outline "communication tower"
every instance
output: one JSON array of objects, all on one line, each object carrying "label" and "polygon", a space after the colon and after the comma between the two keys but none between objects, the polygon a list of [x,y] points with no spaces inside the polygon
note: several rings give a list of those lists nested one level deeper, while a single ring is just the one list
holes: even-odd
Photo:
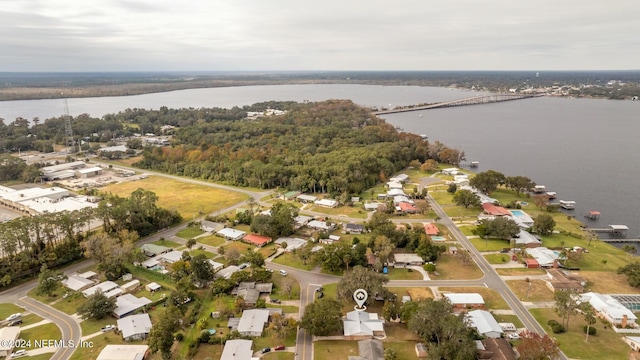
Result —
[{"label": "communication tower", "polygon": [[65,136],[67,137],[66,144],[66,145],[70,147],[69,153],[74,153],[75,151],[75,142],[73,136],[73,132],[71,124],[71,119],[72,119],[69,113],[68,102],[66,98],[64,100],[64,106],[65,128]]}]

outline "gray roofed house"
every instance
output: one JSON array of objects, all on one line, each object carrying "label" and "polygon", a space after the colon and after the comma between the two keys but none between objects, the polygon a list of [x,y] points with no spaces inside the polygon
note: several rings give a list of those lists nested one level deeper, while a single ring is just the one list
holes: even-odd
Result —
[{"label": "gray roofed house", "polygon": [[78,275],[72,275],[61,281],[62,284],[69,289],[75,291],[82,291],[94,285],[94,282]]},{"label": "gray roofed house", "polygon": [[384,351],[382,342],[380,340],[371,339],[367,339],[358,341],[359,356],[349,356],[347,360],[384,360]]},{"label": "gray roofed house", "polygon": [[361,224],[345,223],[343,229],[346,234],[362,234],[365,230],[365,226]]},{"label": "gray roofed house", "polygon": [[101,283],[87,289],[83,291],[82,292],[85,297],[91,296],[100,291],[104,293],[106,295],[110,294],[113,290],[119,290],[119,285],[114,282],[110,281],[106,281]]},{"label": "gray roofed house", "polygon": [[469,326],[476,329],[480,335],[491,338],[500,338],[504,332],[501,327],[490,312],[483,310],[472,310],[474,311],[469,311],[466,315],[469,322]]},{"label": "gray roofed house", "polygon": [[116,307],[113,312],[113,315],[117,318],[121,318],[131,314],[137,310],[152,302],[152,301],[145,297],[138,298],[133,295],[129,294],[125,294],[116,298]]},{"label": "gray roofed house", "polygon": [[224,228],[225,228],[225,224],[221,223],[204,220],[202,220],[200,224],[200,226],[201,230],[207,232],[214,233]]},{"label": "gray roofed house", "polygon": [[236,339],[231,340],[227,340],[224,347],[220,360],[251,360],[253,357],[253,353],[252,349],[253,345],[253,340]]},{"label": "gray roofed house", "polygon": [[268,322],[269,316],[269,311],[266,309],[252,309],[243,311],[242,316],[238,324],[238,328],[237,329],[240,334],[244,336],[261,336],[263,332],[265,326]]},{"label": "gray roofed house", "polygon": [[170,252],[172,250],[171,248],[159,245],[153,244],[147,243],[149,244],[143,244],[140,248],[145,254],[146,256],[151,257]]},{"label": "gray roofed house", "polygon": [[362,311],[352,311],[346,314],[346,318],[343,319],[344,337],[372,337],[375,335],[384,335],[384,320],[378,319],[377,313],[370,313]]},{"label": "gray roofed house", "polygon": [[280,238],[275,241],[275,244],[280,245],[284,243],[288,244],[284,251],[290,252],[303,246],[307,244],[307,240],[296,238],[290,238],[286,237],[284,238]]},{"label": "gray roofed house", "polygon": [[214,277],[219,278],[221,278],[230,279],[231,275],[236,272],[240,271],[239,267],[234,265],[231,265],[227,267],[219,270],[219,271],[215,273]]},{"label": "gray roofed house", "polygon": [[144,314],[133,315],[122,318],[117,320],[117,327],[121,332],[122,336],[125,341],[129,341],[140,340],[144,339],[148,336],[150,331],[152,327],[152,323],[148,314],[144,313]]}]

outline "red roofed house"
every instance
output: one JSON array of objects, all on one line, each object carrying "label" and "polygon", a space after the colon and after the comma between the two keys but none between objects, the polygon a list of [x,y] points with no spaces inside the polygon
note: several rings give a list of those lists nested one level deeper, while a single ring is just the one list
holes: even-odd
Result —
[{"label": "red roofed house", "polygon": [[484,212],[489,215],[494,216],[510,216],[512,215],[508,210],[503,207],[494,205],[495,204],[487,203],[483,203],[482,206]]},{"label": "red roofed house", "polygon": [[417,208],[413,205],[409,203],[405,202],[402,202],[398,204],[398,206],[399,210],[404,213],[409,213],[413,214],[417,212]]},{"label": "red roofed house", "polygon": [[540,266],[537,260],[535,259],[534,259],[529,258],[525,259],[525,266],[528,268],[540,268]]},{"label": "red roofed house", "polygon": [[437,226],[433,223],[424,223],[424,225],[425,233],[430,236],[437,235],[439,234],[439,230]]},{"label": "red roofed house", "polygon": [[247,234],[243,239],[243,241],[257,246],[261,247],[269,243],[272,239],[268,237],[255,234]]}]

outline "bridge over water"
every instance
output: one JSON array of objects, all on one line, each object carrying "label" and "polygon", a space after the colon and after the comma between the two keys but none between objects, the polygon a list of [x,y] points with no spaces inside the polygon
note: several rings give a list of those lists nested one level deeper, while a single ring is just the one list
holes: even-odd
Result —
[{"label": "bridge over water", "polygon": [[420,106],[406,107],[397,108],[388,110],[376,111],[374,115],[380,115],[416,111],[451,107],[473,105],[485,104],[508,101],[525,99],[542,96],[543,95],[521,94],[494,94],[490,95],[482,95],[461,99],[442,102]]}]

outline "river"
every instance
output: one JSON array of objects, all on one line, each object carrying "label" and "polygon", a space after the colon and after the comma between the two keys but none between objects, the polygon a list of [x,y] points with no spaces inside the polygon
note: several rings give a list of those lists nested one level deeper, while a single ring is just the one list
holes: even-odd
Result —
[{"label": "river", "polygon": [[[602,212],[600,220],[587,222],[590,227],[605,227],[610,224],[628,225],[630,238],[640,238],[639,212],[640,160],[637,154],[640,149],[637,137],[640,132],[640,102],[542,97],[538,98],[492,104],[403,113],[384,116],[388,122],[409,132],[428,135],[430,140],[439,140],[448,145],[465,151],[468,160],[481,162],[478,171],[494,169],[508,176],[524,175],[558,193],[558,199],[577,201],[576,209],[570,213],[583,220],[582,215],[591,209]],[[158,108],[164,105],[171,108],[232,107],[272,100],[316,101],[330,99],[350,99],[363,106],[392,107],[457,99],[482,94],[451,89],[408,86],[345,85],[284,85],[194,89],[134,96],[68,99],[70,114],[75,115],[86,113],[98,117],[130,108]],[[59,100],[0,101],[0,115],[8,123],[17,117],[46,119],[64,114],[64,102]]]}]

